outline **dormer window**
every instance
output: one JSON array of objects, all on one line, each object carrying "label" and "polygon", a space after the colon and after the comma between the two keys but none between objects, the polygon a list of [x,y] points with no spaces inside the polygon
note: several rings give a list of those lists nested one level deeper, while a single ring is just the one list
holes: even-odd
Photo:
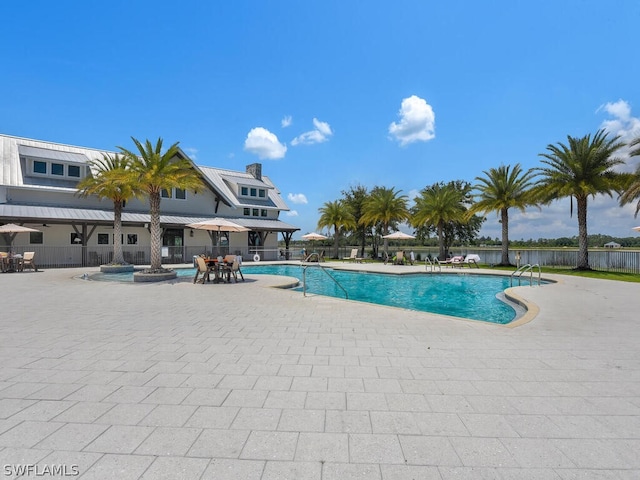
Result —
[{"label": "dormer window", "polygon": [[252,198],[266,198],[266,189],[254,187],[240,186],[240,196]]}]

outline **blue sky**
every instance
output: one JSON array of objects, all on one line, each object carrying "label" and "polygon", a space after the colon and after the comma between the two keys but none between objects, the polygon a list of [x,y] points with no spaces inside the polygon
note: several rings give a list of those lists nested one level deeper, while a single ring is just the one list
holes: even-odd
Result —
[{"label": "blue sky", "polygon": [[[104,2],[38,0],[3,4],[3,27],[0,31],[1,74],[0,133],[110,150],[118,146],[133,147],[130,137],[175,142],[199,164],[241,170],[257,160],[280,189],[292,211],[280,218],[301,228],[300,235],[317,229],[318,208],[354,185],[394,187],[411,197],[433,182],[461,179],[472,182],[486,169],[519,162],[525,169],[540,166],[540,154],[548,145],[605,128],[626,140],[640,134],[640,101],[637,27],[640,11],[638,0],[489,1],[461,0],[457,2],[415,1],[218,1],[112,0]],[[557,201],[540,211],[510,212],[511,239],[577,235],[577,219],[570,217],[568,201]],[[599,198],[590,201],[589,232],[633,237],[634,206],[619,208],[615,199]],[[496,214],[489,214],[481,235],[501,236]],[[630,170],[640,160],[637,156],[626,168]]]}]

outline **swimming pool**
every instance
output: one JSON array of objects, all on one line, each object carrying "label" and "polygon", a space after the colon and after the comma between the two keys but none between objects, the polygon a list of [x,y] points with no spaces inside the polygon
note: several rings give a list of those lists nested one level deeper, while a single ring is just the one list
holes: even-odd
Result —
[{"label": "swimming pool", "polygon": [[[509,286],[509,277],[491,275],[418,273],[401,275],[328,269],[331,274],[348,293],[348,299],[371,303],[420,311],[442,314],[469,319],[487,321],[493,323],[506,324],[514,320],[517,315],[516,308],[498,299]],[[306,292],[310,293],[341,298],[346,298],[344,293],[319,267],[308,267],[306,273]],[[268,265],[245,265],[241,268],[245,276],[265,274],[295,277],[302,281],[303,277],[303,267],[299,265]],[[131,272],[122,274],[92,274],[92,280],[116,281],[134,281]],[[179,277],[193,278],[196,269],[176,269]]]}]

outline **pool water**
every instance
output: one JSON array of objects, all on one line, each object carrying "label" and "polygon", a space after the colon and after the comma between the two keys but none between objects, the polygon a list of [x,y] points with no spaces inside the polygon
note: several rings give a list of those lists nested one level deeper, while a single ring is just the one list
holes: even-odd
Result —
[{"label": "pool water", "polygon": [[[516,316],[516,311],[512,306],[497,298],[510,286],[509,277],[488,275],[458,274],[410,274],[400,275],[347,271],[326,269],[348,293],[348,299],[389,306],[504,324],[511,322]],[[318,267],[308,267],[306,271],[306,292],[310,293],[341,298],[345,298],[345,292]],[[298,265],[243,265],[242,270],[245,276],[258,274],[283,275],[303,280],[303,267]],[[92,280],[121,281],[133,281],[132,273],[124,274],[97,274],[92,276]],[[177,269],[178,276],[193,278],[196,269]]]}]

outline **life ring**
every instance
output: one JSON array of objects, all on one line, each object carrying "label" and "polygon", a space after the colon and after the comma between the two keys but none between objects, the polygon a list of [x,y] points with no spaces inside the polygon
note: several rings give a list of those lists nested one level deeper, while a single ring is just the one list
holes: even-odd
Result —
[{"label": "life ring", "polygon": [[259,262],[261,259],[260,255],[256,253],[253,257],[253,261],[255,262]]}]

